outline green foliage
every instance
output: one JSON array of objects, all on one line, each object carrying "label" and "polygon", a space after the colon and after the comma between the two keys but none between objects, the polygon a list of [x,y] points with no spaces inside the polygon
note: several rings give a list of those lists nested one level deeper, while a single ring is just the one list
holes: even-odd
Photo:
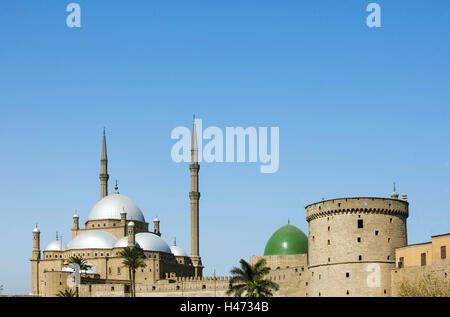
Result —
[{"label": "green foliage", "polygon": [[[88,264],[86,260],[83,257],[75,255],[74,256],[70,256],[67,261],[67,264],[75,264],[79,266],[80,272],[89,270],[92,266]],[[80,287],[76,286],[75,296],[78,297],[79,297],[79,288]]]},{"label": "green foliage", "polygon": [[87,262],[83,257],[75,255],[76,256],[70,256],[68,259],[67,263],[70,264],[77,264],[79,267],[81,272],[82,271],[86,271],[93,267],[92,266],[88,264],[87,263]]},{"label": "green foliage", "polygon": [[142,250],[134,247],[128,247],[119,252],[119,256],[125,258],[122,262],[123,265],[128,268],[131,288],[131,293],[132,297],[136,297],[135,286],[135,274],[137,269],[146,267],[144,260],[144,255]]},{"label": "green foliage", "polygon": [[450,297],[450,282],[443,278],[439,278],[435,277],[430,274],[427,274],[422,277],[418,279],[413,282],[405,281],[404,280],[400,286],[399,293],[399,297]]},{"label": "green foliage", "polygon": [[241,297],[245,293],[245,297],[268,297],[273,296],[272,290],[278,291],[279,285],[272,281],[264,279],[264,276],[268,274],[270,270],[266,265],[266,259],[260,259],[255,265],[251,265],[243,259],[240,259],[241,268],[233,267],[230,272],[232,276],[227,294],[229,295],[233,294],[237,297]]},{"label": "green foliage", "polygon": [[58,295],[57,293],[57,297],[77,297],[76,292],[73,291],[69,289],[70,290],[60,291],[59,291]]}]

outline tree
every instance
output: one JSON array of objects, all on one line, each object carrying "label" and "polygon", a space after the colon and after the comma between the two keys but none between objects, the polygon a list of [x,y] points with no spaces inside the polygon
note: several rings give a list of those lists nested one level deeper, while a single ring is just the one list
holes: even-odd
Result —
[{"label": "tree", "polygon": [[144,260],[144,255],[141,249],[134,247],[128,247],[120,251],[119,256],[124,258],[123,262],[124,266],[128,268],[131,288],[131,293],[132,297],[136,297],[135,284],[135,274],[137,269],[146,267]]},{"label": "tree", "polygon": [[[80,273],[84,271],[86,272],[88,270],[92,268],[92,266],[88,264],[88,263],[85,259],[80,256],[74,255],[75,256],[70,256],[68,259],[67,264],[73,264],[78,266],[79,268]],[[76,297],[79,297],[79,286],[80,285],[76,284]]]},{"label": "tree", "polygon": [[70,289],[69,290],[61,291],[59,291],[58,295],[57,293],[57,297],[75,297],[78,295]]},{"label": "tree", "polygon": [[233,294],[237,297],[241,297],[245,291],[245,297],[266,297],[273,296],[272,290],[276,291],[279,289],[279,285],[272,281],[264,279],[264,276],[268,274],[270,270],[270,268],[266,266],[266,259],[260,259],[257,263],[252,266],[242,258],[240,261],[241,268],[233,267],[230,272],[232,276],[227,294],[229,295]]},{"label": "tree", "polygon": [[426,274],[413,282],[405,281],[402,282],[399,289],[399,296],[402,297],[450,297],[450,282],[442,278],[438,278],[430,274]]}]

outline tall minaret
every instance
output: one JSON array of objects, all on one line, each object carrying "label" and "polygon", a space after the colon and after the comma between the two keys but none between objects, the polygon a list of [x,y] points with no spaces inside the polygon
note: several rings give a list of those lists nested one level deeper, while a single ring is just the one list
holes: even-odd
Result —
[{"label": "tall minaret", "polygon": [[195,115],[194,118],[193,127],[192,131],[191,152],[191,162],[190,166],[191,180],[191,190],[189,194],[190,199],[191,219],[191,260],[195,270],[195,276],[202,276],[202,270],[203,268],[199,254],[199,200],[200,196],[198,175],[200,167],[198,163],[198,156],[197,137],[195,119]]},{"label": "tall minaret", "polygon": [[108,194],[108,183],[109,175],[107,172],[107,167],[108,163],[107,154],[106,141],[105,128],[103,131],[103,142],[102,146],[101,163],[101,171],[99,176],[101,185],[101,199],[107,196]]},{"label": "tall minaret", "polygon": [[34,230],[33,231],[33,245],[31,262],[32,270],[32,295],[39,295],[40,291],[39,290],[39,282],[40,280],[39,275],[40,267],[39,269],[41,251],[40,250],[40,231],[37,226],[37,223],[36,226]]}]

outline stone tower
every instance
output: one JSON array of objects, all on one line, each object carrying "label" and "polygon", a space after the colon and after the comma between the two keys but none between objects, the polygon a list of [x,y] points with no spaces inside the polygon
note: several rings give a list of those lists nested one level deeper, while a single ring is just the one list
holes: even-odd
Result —
[{"label": "stone tower", "polygon": [[203,268],[199,254],[199,200],[200,198],[198,172],[199,173],[200,166],[198,163],[198,157],[197,136],[196,129],[195,116],[194,116],[192,133],[191,150],[191,162],[190,166],[191,182],[191,190],[189,194],[190,199],[191,221],[191,260],[193,265],[195,269],[195,276],[202,276],[202,270]]},{"label": "stone tower", "polygon": [[160,227],[160,221],[157,216],[153,221],[154,223],[154,234],[159,235],[157,236],[161,236]]},{"label": "stone tower", "polygon": [[33,231],[33,245],[31,261],[32,271],[32,295],[39,295],[39,268],[41,252],[40,249],[40,231],[36,226],[34,230]]},{"label": "stone tower", "polygon": [[391,271],[395,266],[395,249],[407,245],[406,221],[408,214],[408,201],[394,198],[382,198],[360,197],[358,198],[343,198],[323,201],[306,206],[306,219],[309,223],[308,254],[309,283],[307,289],[308,296],[372,296],[391,296]]},{"label": "stone tower", "polygon": [[134,222],[129,222],[127,228],[128,243],[128,247],[134,247],[136,243],[135,242],[135,226]]},{"label": "stone tower", "polygon": [[76,211],[75,214],[73,216],[73,222],[72,235],[72,239],[76,237],[80,228],[79,227],[79,217]]},{"label": "stone tower", "polygon": [[109,175],[107,171],[108,160],[107,158],[106,137],[105,130],[104,128],[103,135],[102,149],[101,160],[101,171],[99,176],[100,180],[101,188],[101,199],[107,196],[108,194],[108,185]]}]

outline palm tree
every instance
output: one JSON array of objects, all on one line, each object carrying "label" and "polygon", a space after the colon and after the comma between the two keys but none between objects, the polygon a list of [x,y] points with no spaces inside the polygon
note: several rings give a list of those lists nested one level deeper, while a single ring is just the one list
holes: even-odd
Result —
[{"label": "palm tree", "polygon": [[270,270],[270,268],[266,266],[266,259],[260,259],[257,263],[252,266],[242,258],[240,261],[241,268],[233,267],[230,272],[233,276],[230,280],[230,284],[227,293],[229,295],[233,294],[237,297],[241,297],[244,292],[246,293],[245,297],[266,297],[273,296],[272,290],[278,291],[279,287],[277,283],[264,279],[264,276],[268,274]]},{"label": "palm tree", "polygon": [[77,294],[70,289],[69,290],[61,291],[59,291],[58,295],[57,293],[57,297],[75,297],[76,295]]},{"label": "palm tree", "polygon": [[[88,264],[88,262],[83,258],[81,256],[73,255],[68,258],[67,264],[73,264],[78,265],[80,272],[89,270],[92,266]],[[76,293],[75,291],[76,297],[79,297],[79,285],[76,285]]]},{"label": "palm tree", "polygon": [[122,263],[127,268],[128,266],[131,289],[131,293],[132,297],[136,297],[135,284],[135,274],[137,269],[146,267],[144,260],[144,255],[141,249],[134,247],[128,247],[120,251],[119,256],[124,258]]}]

